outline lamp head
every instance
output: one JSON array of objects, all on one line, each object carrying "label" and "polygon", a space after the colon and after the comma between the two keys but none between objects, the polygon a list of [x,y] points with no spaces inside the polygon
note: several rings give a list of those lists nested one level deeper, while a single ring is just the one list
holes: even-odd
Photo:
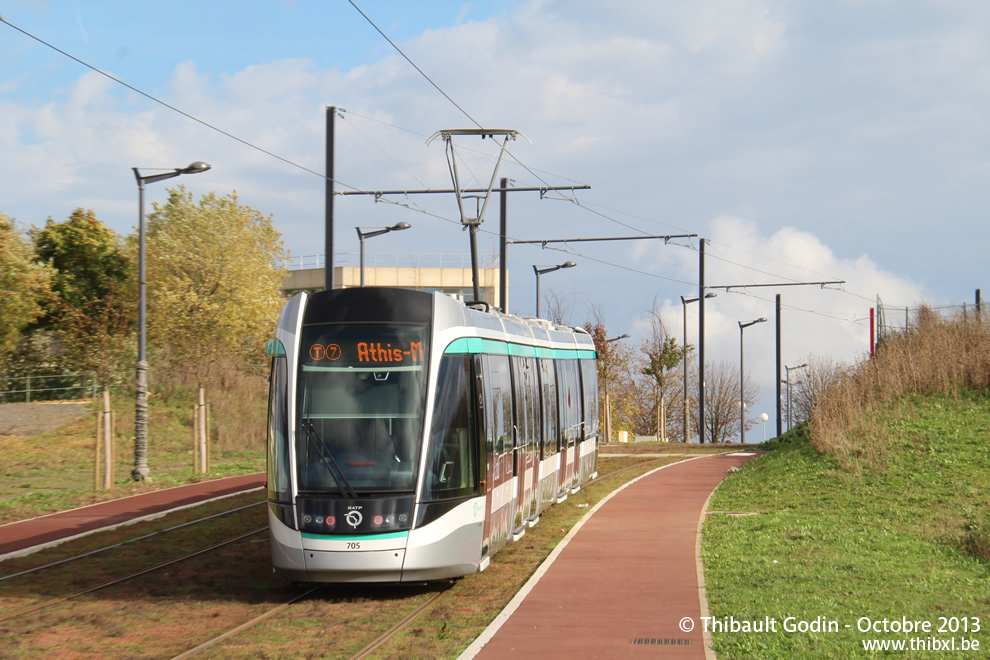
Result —
[{"label": "lamp head", "polygon": [[195,161],[186,167],[179,170],[180,173],[185,174],[189,174],[200,173],[211,169],[211,165],[202,161]]}]

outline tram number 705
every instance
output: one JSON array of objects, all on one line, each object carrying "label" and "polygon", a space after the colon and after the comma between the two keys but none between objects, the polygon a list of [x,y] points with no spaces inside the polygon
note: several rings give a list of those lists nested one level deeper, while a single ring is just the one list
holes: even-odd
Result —
[{"label": "tram number 705", "polygon": [[360,548],[360,542],[347,542],[346,547],[349,550],[359,550]]}]

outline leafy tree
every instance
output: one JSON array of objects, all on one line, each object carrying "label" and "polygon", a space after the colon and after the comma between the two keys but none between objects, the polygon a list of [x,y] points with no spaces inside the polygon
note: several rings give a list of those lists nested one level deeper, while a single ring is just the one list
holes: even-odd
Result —
[{"label": "leafy tree", "polygon": [[[603,421],[603,431],[606,420],[611,419],[611,428],[607,429],[609,436],[614,436],[617,430],[631,430],[629,407],[632,397],[628,375],[631,356],[631,349],[620,341],[608,341],[608,331],[600,308],[593,307],[594,322],[585,322],[584,327],[589,333],[594,341],[597,357],[599,399],[602,409],[600,417]],[[615,438],[607,437],[605,442],[610,442]]]},{"label": "leafy tree", "polygon": [[48,268],[33,261],[30,243],[17,231],[13,220],[0,212],[0,287],[3,293],[0,297],[0,357],[5,358],[16,346],[24,329],[41,315],[43,311],[39,301],[48,290],[50,283],[50,272]]},{"label": "leafy tree", "polygon": [[56,297],[48,301],[42,322],[47,328],[57,324],[70,309],[86,310],[94,304],[112,298],[120,298],[119,292],[131,281],[130,262],[116,233],[97,219],[94,210],[75,209],[66,222],[56,222],[49,217],[44,228],[31,230],[37,260],[53,268],[51,291]]},{"label": "leafy tree", "polygon": [[71,369],[95,374],[99,382],[105,385],[109,383],[113,374],[119,372],[133,345],[128,339],[132,334],[137,305],[131,263],[117,234],[96,218],[93,210],[75,209],[67,221],[57,222],[49,218],[44,229],[32,229],[36,258],[52,269],[51,294],[45,299],[45,313],[40,323],[58,342]]},{"label": "leafy tree", "polygon": [[682,363],[685,353],[683,348],[678,347],[677,339],[668,332],[661,315],[656,298],[650,314],[652,333],[650,338],[642,342],[640,351],[645,358],[645,364],[639,373],[647,377],[651,391],[656,423],[655,429],[658,440],[666,440],[666,395],[670,388],[672,378],[671,373]]},{"label": "leafy tree", "polygon": [[169,190],[169,201],[163,205],[156,203],[147,223],[148,343],[170,361],[192,372],[199,379],[209,378],[211,367],[224,358],[240,360],[245,364],[261,363],[265,341],[271,333],[283,301],[281,291],[286,253],[271,218],[239,202],[236,193],[224,198],[210,192],[196,204],[192,195],[181,186]]}]

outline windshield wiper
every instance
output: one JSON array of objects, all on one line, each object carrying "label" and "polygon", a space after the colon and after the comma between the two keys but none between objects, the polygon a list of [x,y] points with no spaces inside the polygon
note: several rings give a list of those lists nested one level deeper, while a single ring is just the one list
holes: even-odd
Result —
[{"label": "windshield wiper", "polygon": [[336,461],[312,422],[304,421],[301,425],[303,429],[307,432],[307,437],[312,445],[317,449],[321,459],[327,470],[338,482],[338,484],[345,495],[353,499],[357,499],[358,495],[356,491],[347,479],[339,465]]}]

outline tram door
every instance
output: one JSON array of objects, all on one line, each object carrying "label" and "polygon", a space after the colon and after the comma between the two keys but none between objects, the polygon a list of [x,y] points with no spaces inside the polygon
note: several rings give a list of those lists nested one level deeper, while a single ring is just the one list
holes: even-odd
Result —
[{"label": "tram door", "polygon": [[581,394],[579,376],[576,360],[561,360],[556,363],[557,371],[559,424],[560,430],[559,442],[561,463],[560,472],[559,494],[563,494],[575,486],[578,475],[578,455],[577,439],[581,429],[580,418]]},{"label": "tram door", "polygon": [[482,355],[482,384],[481,391],[484,398],[485,442],[488,467],[486,492],[489,517],[489,553],[493,553],[506,543],[510,535],[515,497],[512,489],[513,471],[512,388],[508,355]]},{"label": "tram door", "polygon": [[544,510],[554,502],[558,492],[560,459],[558,451],[558,426],[556,377],[553,362],[549,359],[539,359],[541,398],[541,430],[539,443],[540,479],[538,512]]},{"label": "tram door", "polygon": [[483,355],[474,355],[473,371],[475,378],[475,395],[479,413],[476,417],[477,423],[477,440],[480,446],[479,456],[483,457],[481,479],[486,500],[483,528],[482,557],[491,555],[494,551],[491,547],[492,529],[491,531],[494,482],[494,461],[493,444],[488,434],[489,419],[488,406],[490,398],[486,396],[486,382],[484,374]]},{"label": "tram door", "polygon": [[517,534],[521,532],[527,523],[537,519],[537,482],[538,476],[537,453],[537,438],[539,426],[539,401],[538,380],[535,357],[512,357],[512,368],[515,422],[514,428],[516,436],[515,448],[514,473],[517,482],[516,497],[516,509],[513,523],[514,527],[513,532]]}]

